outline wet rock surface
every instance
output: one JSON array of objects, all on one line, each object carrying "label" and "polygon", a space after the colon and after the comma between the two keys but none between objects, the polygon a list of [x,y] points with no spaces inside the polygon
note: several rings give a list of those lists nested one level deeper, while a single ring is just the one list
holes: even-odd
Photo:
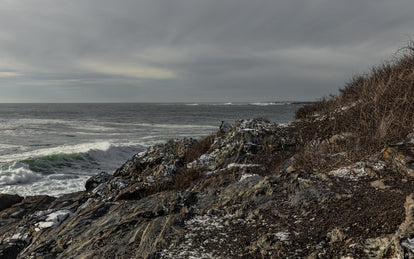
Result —
[{"label": "wet rock surface", "polygon": [[155,145],[134,156],[116,171],[113,175],[101,173],[87,181],[85,191],[66,195],[58,198],[42,196],[9,199],[0,205],[4,207],[0,212],[0,258],[287,258],[414,258],[414,186],[413,171],[414,143],[410,138],[400,143],[384,148],[383,152],[357,163],[326,172],[307,172],[295,167],[293,162],[297,145],[302,143],[297,134],[297,124],[279,125],[262,120],[236,121],[231,125],[223,123],[217,133],[199,141],[191,139],[173,139],[164,144]]}]

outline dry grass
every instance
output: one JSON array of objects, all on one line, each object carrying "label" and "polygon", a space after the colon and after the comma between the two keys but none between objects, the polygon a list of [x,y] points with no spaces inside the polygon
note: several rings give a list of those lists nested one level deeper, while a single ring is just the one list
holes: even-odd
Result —
[{"label": "dry grass", "polygon": [[[189,168],[182,168],[174,175],[173,182],[171,188],[177,190],[184,190],[191,186],[194,182],[202,177],[201,172],[195,169]],[[201,156],[201,155],[209,152],[212,144],[216,136],[215,134],[214,134],[198,141],[194,142],[185,154],[183,159],[185,163],[189,163],[195,160]]]},{"label": "dry grass", "polygon": [[172,189],[175,190],[181,190],[183,191],[195,183],[193,182],[199,179],[202,178],[202,173],[199,171],[195,169],[190,168],[186,168],[184,169],[183,169],[174,176],[173,181]]},{"label": "dry grass", "polygon": [[189,149],[186,153],[184,157],[184,162],[189,163],[200,157],[203,154],[207,153],[211,148],[211,146],[216,136],[217,135],[210,135],[203,139],[193,143]]},{"label": "dry grass", "polygon": [[306,105],[297,110],[295,114],[296,119],[304,119],[310,116],[311,115],[318,114],[321,112],[327,111],[335,104],[336,100],[336,96],[332,96],[322,98],[318,101],[314,103]]},{"label": "dry grass", "polygon": [[[348,133],[348,138],[340,143],[328,143],[329,152],[347,153],[341,159],[351,162],[381,150],[385,144],[390,144],[400,141],[409,133],[413,131],[414,123],[414,49],[412,45],[400,51],[399,58],[372,68],[369,74],[356,77],[341,90],[337,96],[331,96],[313,104],[307,105],[297,111],[296,118],[302,119],[301,134],[306,147],[302,151],[302,162],[298,162],[299,166],[310,168],[310,167],[325,168],[330,167],[334,161],[329,159],[325,162],[319,159],[321,146],[324,140],[328,139],[338,134]],[[319,158],[318,165],[310,165],[306,165],[305,160],[315,160]],[[318,140],[316,145],[308,145],[313,140]]]}]

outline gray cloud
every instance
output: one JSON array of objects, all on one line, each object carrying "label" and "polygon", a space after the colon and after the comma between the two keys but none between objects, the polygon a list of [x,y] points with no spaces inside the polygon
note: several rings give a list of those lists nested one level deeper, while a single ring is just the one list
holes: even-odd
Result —
[{"label": "gray cloud", "polygon": [[355,74],[366,72],[370,66],[389,58],[412,37],[414,1],[408,0],[383,1],[377,0],[351,0],[347,1],[313,0],[284,1],[266,0],[251,1],[243,0],[163,0],[121,1],[97,0],[46,0],[40,1],[28,0],[16,1],[6,0],[0,8],[0,102],[20,101],[47,102],[130,101],[134,102],[153,101],[225,101],[312,100],[323,95],[333,93]]}]

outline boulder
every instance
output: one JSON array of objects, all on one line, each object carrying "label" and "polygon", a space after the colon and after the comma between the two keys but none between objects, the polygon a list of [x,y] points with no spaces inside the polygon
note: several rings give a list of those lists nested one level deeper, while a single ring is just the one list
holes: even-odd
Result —
[{"label": "boulder", "polygon": [[21,202],[23,199],[23,197],[17,195],[5,194],[0,194],[0,211],[1,211],[8,208],[17,203]]},{"label": "boulder", "polygon": [[90,191],[97,187],[99,185],[108,181],[111,177],[111,175],[105,172],[102,172],[88,179],[85,184],[86,191]]}]

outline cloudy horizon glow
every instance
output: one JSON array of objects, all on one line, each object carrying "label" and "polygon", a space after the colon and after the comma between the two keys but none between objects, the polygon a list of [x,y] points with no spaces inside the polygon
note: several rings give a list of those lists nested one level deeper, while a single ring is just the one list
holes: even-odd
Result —
[{"label": "cloudy horizon glow", "polygon": [[414,24],[414,2],[410,0],[352,0],[348,1],[308,0],[293,1],[269,0],[248,1],[244,0],[174,0],[122,0],[118,1],[100,0],[37,0],[3,0],[0,7],[0,102],[239,102],[276,101],[311,101],[323,96],[333,94],[355,75],[368,72],[371,67],[391,58],[399,48],[403,47],[412,39]]}]

